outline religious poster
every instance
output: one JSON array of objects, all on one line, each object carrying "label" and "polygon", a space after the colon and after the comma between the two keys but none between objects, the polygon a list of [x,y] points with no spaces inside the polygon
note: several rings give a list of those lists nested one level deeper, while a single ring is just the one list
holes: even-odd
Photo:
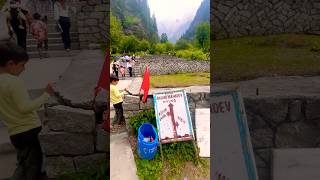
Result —
[{"label": "religious poster", "polygon": [[212,125],[213,129],[212,151],[214,172],[214,180],[226,179],[233,180],[258,180],[255,162],[247,122],[245,110],[240,93],[238,89],[233,89],[229,90],[217,90],[212,94],[211,113],[213,121]]},{"label": "religious poster", "polygon": [[190,116],[189,107],[187,98],[186,94],[184,90],[174,90],[172,91],[167,91],[155,93],[153,96],[154,100],[156,118],[160,142],[163,143],[168,143],[178,141],[184,141],[193,140],[194,138],[193,128]]}]

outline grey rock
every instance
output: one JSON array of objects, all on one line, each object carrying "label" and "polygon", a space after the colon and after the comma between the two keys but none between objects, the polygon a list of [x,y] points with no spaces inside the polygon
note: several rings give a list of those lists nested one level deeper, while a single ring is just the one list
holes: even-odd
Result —
[{"label": "grey rock", "polygon": [[125,95],[124,101],[127,103],[140,103],[140,97],[138,96],[129,95]]},{"label": "grey rock", "polygon": [[96,137],[96,151],[101,152],[107,152],[109,150],[110,138],[109,133],[102,128],[102,125],[100,125],[96,127],[96,134],[97,132]]},{"label": "grey rock", "polygon": [[318,121],[320,118],[320,113],[319,109],[320,105],[320,99],[319,99],[313,98],[315,99],[307,99],[306,104],[306,118],[309,122],[310,120],[313,121]]},{"label": "grey rock", "polygon": [[311,124],[307,124],[304,122],[298,121],[300,122],[290,123],[286,123],[278,127],[276,135],[276,148],[300,148],[315,147],[318,145],[320,138],[320,133],[319,128]]},{"label": "grey rock", "polygon": [[94,170],[100,168],[102,164],[106,161],[106,157],[107,158],[105,153],[98,153],[96,154],[84,156],[77,156],[73,158],[77,172],[78,171]]},{"label": "grey rock", "polygon": [[129,103],[124,103],[122,104],[123,106],[124,111],[136,111],[140,110],[140,104],[139,103],[135,104]]},{"label": "grey rock", "polygon": [[49,178],[55,178],[60,175],[62,174],[75,172],[75,167],[74,169],[73,161],[71,157],[66,157],[61,156],[57,157],[49,157],[45,158],[46,171]]},{"label": "grey rock", "polygon": [[42,148],[44,149],[44,153],[47,155],[81,155],[90,154],[94,152],[94,138],[92,134],[81,134],[61,132],[49,132],[43,131],[39,136]]},{"label": "grey rock", "polygon": [[295,100],[289,103],[289,108],[288,113],[290,122],[291,121],[297,121],[302,120],[304,119],[303,110],[303,102],[300,100]]},{"label": "grey rock", "polygon": [[252,144],[254,148],[270,148],[274,146],[273,143],[273,131],[270,129],[255,129],[250,132]]},{"label": "grey rock", "polygon": [[47,116],[44,115],[44,109],[38,111],[43,122],[50,130],[57,131],[73,132],[78,133],[91,133],[94,131],[95,123],[95,116],[93,111],[85,110],[77,108],[73,108],[65,106],[59,105],[60,106],[49,107],[47,111]]}]

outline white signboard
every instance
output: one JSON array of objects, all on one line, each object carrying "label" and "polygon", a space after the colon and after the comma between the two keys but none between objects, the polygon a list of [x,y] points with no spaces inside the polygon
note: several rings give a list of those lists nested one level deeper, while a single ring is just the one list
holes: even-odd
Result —
[{"label": "white signboard", "polygon": [[208,108],[204,108],[206,109],[196,109],[195,114],[196,135],[197,139],[197,144],[200,150],[199,156],[202,157],[210,157],[210,109]]},{"label": "white signboard", "polygon": [[243,103],[239,91],[237,90],[226,90],[213,92],[211,107],[211,111],[213,118],[213,154],[214,180],[226,179],[233,180],[258,180],[254,157],[246,117]]},{"label": "white signboard", "polygon": [[159,138],[161,143],[168,143],[178,141],[185,141],[194,139],[193,129],[191,120],[190,115],[188,103],[186,94],[184,90],[176,90],[172,91],[166,91],[153,94],[154,101],[156,118],[157,122],[157,126],[159,131]]}]

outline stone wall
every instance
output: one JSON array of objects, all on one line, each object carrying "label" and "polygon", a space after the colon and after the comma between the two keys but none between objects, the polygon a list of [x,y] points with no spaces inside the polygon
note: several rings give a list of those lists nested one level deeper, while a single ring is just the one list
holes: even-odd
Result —
[{"label": "stone wall", "polygon": [[246,110],[251,137],[251,140],[253,145],[258,172],[260,180],[271,180],[272,162],[272,148],[304,148],[319,147],[320,143],[320,113],[319,109],[320,105],[320,98],[300,97],[272,97],[266,98],[244,98],[244,102]]},{"label": "stone wall", "polygon": [[96,123],[94,112],[89,110],[85,110],[60,105],[52,107],[49,107],[47,111],[43,110],[37,111],[42,121],[43,127],[39,137],[44,153],[46,156],[46,169],[49,177],[54,178],[62,173],[71,172],[75,172],[79,170],[84,170],[84,168],[97,168],[102,161],[106,159],[106,153],[109,143],[107,133],[102,129],[102,125],[97,125]]},{"label": "stone wall", "polygon": [[[148,96],[147,101],[145,104],[140,102],[140,100],[139,96],[126,95],[124,99],[123,107],[124,109],[124,115],[126,120],[127,130],[131,133],[131,129],[128,124],[129,124],[129,118],[137,113],[142,111],[144,109],[150,109],[154,107],[153,100],[153,96],[151,95]],[[187,95],[191,119],[193,123],[193,127],[195,128],[195,109],[198,108],[210,108],[210,93],[208,92],[199,92],[195,93],[187,93]]]},{"label": "stone wall", "polygon": [[149,65],[150,74],[155,75],[169,74],[182,73],[203,72],[210,72],[210,61],[204,61],[188,60],[171,56],[152,56],[152,58],[145,56],[138,60],[141,65],[140,68],[140,73],[143,74],[143,73],[147,64]]},{"label": "stone wall", "polygon": [[109,1],[105,0],[79,0],[78,11],[77,15],[78,21],[78,29],[80,45],[80,48],[88,49],[89,48],[99,48],[98,44],[102,43],[107,44],[108,39],[109,35],[109,5]]},{"label": "stone wall", "polygon": [[320,31],[320,2],[317,0],[240,0],[217,0],[212,2],[211,7],[211,14],[213,21],[213,38],[227,38],[251,35],[264,35],[284,33],[309,32],[310,33]]}]

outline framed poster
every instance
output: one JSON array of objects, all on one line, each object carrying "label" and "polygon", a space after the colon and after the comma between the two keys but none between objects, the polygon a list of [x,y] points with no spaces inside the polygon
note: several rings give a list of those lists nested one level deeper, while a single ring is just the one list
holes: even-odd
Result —
[{"label": "framed poster", "polygon": [[222,177],[231,180],[258,180],[257,172],[249,133],[244,105],[238,88],[225,90],[218,90],[214,91],[211,97],[212,98],[211,107],[211,113],[213,117],[213,140],[212,145],[213,155],[214,179],[218,180]]},{"label": "framed poster", "polygon": [[154,105],[159,136],[160,143],[167,143],[179,141],[183,141],[194,140],[194,135],[192,123],[190,116],[189,106],[185,90],[169,90],[171,91],[166,91],[154,93],[153,97],[154,99]]}]

